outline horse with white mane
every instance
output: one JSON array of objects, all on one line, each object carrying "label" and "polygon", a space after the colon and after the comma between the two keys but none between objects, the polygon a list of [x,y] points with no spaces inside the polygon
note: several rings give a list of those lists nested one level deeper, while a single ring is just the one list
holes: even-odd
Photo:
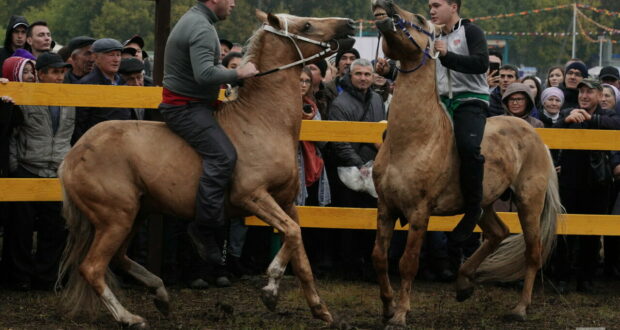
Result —
[{"label": "horse with white mane", "polygon": [[[378,27],[383,37],[383,51],[389,58],[400,61],[400,69],[389,113],[387,135],[374,163],[373,176],[378,196],[378,224],[373,259],[380,285],[384,319],[392,326],[404,326],[410,306],[412,280],[417,272],[422,241],[427,228],[430,215],[454,215],[462,212],[463,200],[459,186],[459,164],[451,120],[440,104],[436,84],[436,66],[433,54],[433,39],[440,30],[423,17],[404,10],[389,0],[371,0]],[[488,280],[508,281],[525,278],[520,301],[508,316],[517,319],[524,319],[529,305],[536,275],[552,249],[556,234],[556,219],[562,208],[559,200],[557,176],[548,150],[536,132],[526,121],[516,117],[501,116],[488,119],[481,148],[486,161],[484,170],[483,201],[484,214],[478,225],[483,229],[484,243],[459,269],[457,281],[457,298],[460,302],[470,297],[473,291],[473,282]],[[400,261],[401,286],[400,296],[396,302],[387,272],[387,251],[397,218],[404,224],[410,224],[405,251]],[[514,192],[523,234],[509,237],[510,231],[493,210],[493,204],[508,188]]]},{"label": "horse with white mane", "polygon": [[[130,326],[145,327],[146,320],[126,310],[110,289],[106,275],[110,261],[151,289],[157,309],[165,315],[169,313],[169,297],[161,279],[127,257],[127,245],[135,228],[134,221],[139,214],[155,211],[193,219],[198,179],[201,173],[201,159],[191,146],[171,131],[162,122],[108,121],[95,126],[82,136],[66,157],[59,171],[64,194],[64,211],[70,234],[61,266],[60,281],[65,274],[69,277],[62,300],[74,313],[80,310],[93,311],[101,301],[119,323]],[[262,289],[262,300],[270,310],[276,307],[280,281],[290,260],[314,317],[331,324],[334,319],[318,295],[303,244],[294,201],[299,189],[296,155],[302,116],[302,102],[299,84],[302,63],[335,53],[343,42],[350,47],[353,43],[354,24],[352,20],[341,18],[307,18],[288,15],[272,15],[257,10],[257,17],[265,25],[253,35],[245,59],[254,62],[260,72],[274,72],[269,75],[247,79],[236,101],[224,104],[214,115],[235,146],[238,158],[229,192],[226,211],[228,217],[254,215],[281,231],[284,239],[283,245],[268,268],[269,284]]]}]

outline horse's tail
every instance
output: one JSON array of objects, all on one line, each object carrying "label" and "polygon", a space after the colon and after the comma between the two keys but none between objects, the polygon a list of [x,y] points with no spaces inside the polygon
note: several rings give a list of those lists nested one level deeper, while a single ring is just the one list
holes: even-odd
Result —
[{"label": "horse's tail", "polygon": [[[94,227],[68,194],[64,187],[62,176],[63,163],[60,167],[58,172],[63,190],[63,208],[62,212],[68,229],[68,235],[66,245],[61,258],[58,276],[55,286],[55,290],[60,292],[61,297],[60,306],[63,311],[70,316],[74,316],[81,312],[83,312],[91,317],[96,317],[101,309],[101,302],[99,297],[95,291],[80,273],[79,266],[86,255],[92,243],[95,231]],[[115,282],[112,273],[108,270],[106,274],[106,282]]]},{"label": "horse's tail", "polygon": [[[513,235],[504,240],[496,251],[485,259],[476,272],[476,281],[481,282],[495,281],[506,282],[514,281],[523,278],[526,269],[525,250],[525,242],[522,234],[517,235]],[[542,253],[542,264],[544,264],[555,247],[557,226],[558,217],[565,212],[560,200],[557,175],[551,159],[550,163],[549,174],[544,205],[540,221],[540,229]],[[552,156],[548,152],[550,160]]]}]

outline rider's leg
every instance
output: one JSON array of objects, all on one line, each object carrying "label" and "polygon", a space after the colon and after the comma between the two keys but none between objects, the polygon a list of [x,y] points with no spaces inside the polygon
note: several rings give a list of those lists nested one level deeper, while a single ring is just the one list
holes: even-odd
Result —
[{"label": "rider's leg", "polygon": [[185,106],[172,107],[168,106],[160,106],[161,112],[167,124],[173,131],[184,139],[199,153],[203,160],[202,173],[200,178],[196,200],[195,221],[188,226],[188,233],[200,256],[205,261],[219,265],[223,265],[222,254],[220,248],[222,240],[226,234],[224,211],[226,191],[229,185],[236,161],[236,152],[233,145],[213,116],[214,108],[202,103],[191,103]]},{"label": "rider's leg", "polygon": [[482,142],[486,120],[484,108],[486,106],[480,102],[472,102],[461,105],[454,112],[454,129],[457,148],[460,159],[460,185],[464,203],[464,216],[451,234],[451,239],[460,242],[468,238],[473,231],[482,214],[481,203],[483,195],[482,185],[484,170],[484,158],[481,154],[480,144]]}]

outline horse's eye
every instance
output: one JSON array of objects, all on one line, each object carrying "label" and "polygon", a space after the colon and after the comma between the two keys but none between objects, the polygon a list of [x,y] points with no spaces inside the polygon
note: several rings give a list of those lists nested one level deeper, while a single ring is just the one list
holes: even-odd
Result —
[{"label": "horse's eye", "polygon": [[307,31],[312,27],[311,23],[307,22],[304,26],[304,30]]}]

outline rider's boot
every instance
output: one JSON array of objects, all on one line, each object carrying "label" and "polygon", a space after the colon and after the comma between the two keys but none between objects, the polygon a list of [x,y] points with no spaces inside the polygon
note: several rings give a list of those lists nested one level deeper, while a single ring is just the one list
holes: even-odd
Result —
[{"label": "rider's boot", "polygon": [[222,231],[222,228],[206,226],[197,221],[193,221],[188,225],[187,232],[191,243],[192,243],[201,259],[210,264],[220,265],[223,264],[221,249],[217,239],[218,235],[218,231]]}]

